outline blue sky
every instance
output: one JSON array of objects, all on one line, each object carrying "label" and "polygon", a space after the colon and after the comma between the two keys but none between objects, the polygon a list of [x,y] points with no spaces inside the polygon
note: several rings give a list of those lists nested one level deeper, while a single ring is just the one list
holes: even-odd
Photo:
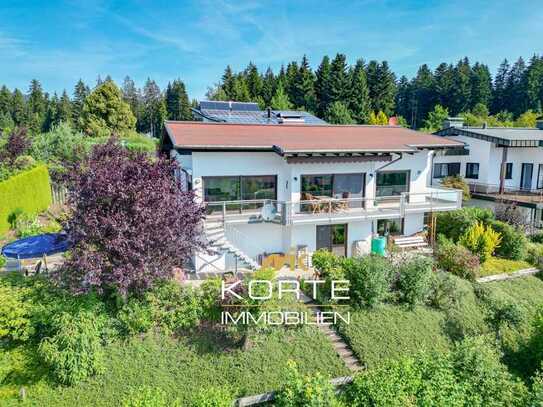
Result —
[{"label": "blue sky", "polygon": [[191,98],[202,98],[208,85],[218,80],[228,63],[237,71],[252,61],[261,69],[271,66],[276,70],[282,64],[306,54],[315,68],[324,54],[346,53],[351,63],[358,58],[388,60],[396,74],[413,75],[420,64],[427,63],[433,68],[441,61],[454,62],[465,55],[488,64],[493,73],[504,57],[511,59],[543,52],[543,10],[538,1],[467,0],[445,1],[422,0],[302,1],[168,1],[32,0],[18,1],[2,0],[0,7],[0,84],[27,89],[29,80],[37,77],[47,91],[61,91],[66,87],[71,94],[74,84],[80,77],[93,86],[97,77],[110,74],[119,84],[127,73],[141,86],[149,75],[162,87],[177,76],[185,82]]}]

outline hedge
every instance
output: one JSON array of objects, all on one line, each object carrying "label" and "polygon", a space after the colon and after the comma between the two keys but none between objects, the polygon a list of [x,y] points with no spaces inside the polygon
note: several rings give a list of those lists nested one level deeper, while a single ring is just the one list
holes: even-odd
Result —
[{"label": "hedge", "polygon": [[27,171],[18,174],[0,183],[0,233],[8,232],[10,225],[8,219],[10,215],[18,208],[29,214],[36,214],[47,209],[52,201],[50,180],[48,171],[46,165],[40,165]]}]

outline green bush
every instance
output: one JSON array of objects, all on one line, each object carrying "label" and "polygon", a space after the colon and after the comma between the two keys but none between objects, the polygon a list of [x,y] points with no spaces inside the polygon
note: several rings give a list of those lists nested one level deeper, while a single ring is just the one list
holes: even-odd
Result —
[{"label": "green bush", "polygon": [[181,405],[179,401],[171,401],[164,390],[148,386],[143,386],[132,392],[122,403],[122,407],[180,407]]},{"label": "green bush", "polygon": [[424,302],[428,296],[431,286],[433,262],[430,258],[423,256],[417,256],[403,262],[398,266],[397,273],[398,273],[396,285],[399,292],[399,297],[400,301],[413,306]]},{"label": "green bush", "polygon": [[330,251],[323,249],[321,249],[314,252],[312,256],[312,266],[324,277],[326,277],[326,273],[340,265],[340,259]]},{"label": "green bush", "polygon": [[42,227],[37,217],[38,216],[23,213],[16,217],[15,225],[14,229],[18,238],[23,238],[37,235],[42,233]]},{"label": "green bush", "polygon": [[0,254],[0,269],[4,267],[5,266],[7,262],[7,258]]},{"label": "green bush", "polygon": [[484,338],[463,340],[450,354],[422,353],[413,358],[406,358],[396,361],[389,361],[377,368],[365,371],[356,376],[352,385],[347,388],[345,397],[348,405],[365,406],[481,406],[524,406],[529,396],[526,387],[518,380],[514,379],[501,362],[497,353],[492,347],[484,343]]},{"label": "green bush", "polygon": [[0,183],[0,233],[8,231],[10,227],[9,218],[14,211],[20,210],[31,215],[35,215],[47,209],[51,203],[51,189],[48,171],[46,167],[42,165],[18,174]]},{"label": "green bush", "polygon": [[135,298],[131,298],[123,306],[117,314],[117,318],[120,322],[122,331],[127,335],[131,336],[135,334],[144,333],[150,330],[154,324],[153,314],[153,310],[149,303],[143,300],[139,300]]},{"label": "green bush", "polygon": [[206,386],[199,391],[196,396],[191,405],[193,407],[231,407],[233,404],[232,389],[225,387]]},{"label": "green bush", "polygon": [[63,384],[73,385],[88,377],[101,372],[104,366],[104,355],[101,340],[101,330],[103,321],[97,319],[95,314],[87,311],[83,311],[74,315],[64,312],[53,317],[52,325],[55,332],[53,336],[43,339],[39,346],[39,353],[43,360],[49,365],[56,380]]},{"label": "green bush", "polygon": [[26,300],[29,293],[29,289],[22,287],[12,286],[0,281],[0,339],[5,339],[17,341],[26,341],[33,333],[33,328],[31,320],[31,304]]},{"label": "green bush", "polygon": [[543,271],[543,244],[537,243],[528,243],[527,248],[526,261],[533,265]]},{"label": "green bush", "polygon": [[459,286],[458,288],[457,278],[448,273],[439,270],[437,273],[432,274],[428,299],[428,303],[435,308],[446,311],[453,308],[458,304],[460,297]]},{"label": "green bush", "polygon": [[288,373],[286,383],[277,393],[275,403],[277,407],[331,407],[339,405],[335,395],[335,390],[330,381],[317,372],[314,376],[303,376],[298,370],[295,362],[289,360],[288,365]]},{"label": "green bush", "polygon": [[182,287],[177,283],[173,281],[159,283],[153,290],[146,294],[145,299],[150,305],[153,311],[153,319],[157,325],[166,333],[178,332],[179,330],[188,329],[196,326],[203,314],[203,308],[199,298],[196,292],[190,288]]},{"label": "green bush", "polygon": [[478,222],[470,227],[460,238],[459,243],[468,249],[474,254],[478,256],[481,262],[484,263],[489,258],[490,258],[495,251],[501,244],[501,235],[493,230],[490,226],[485,226],[481,223]]},{"label": "green bush", "polygon": [[466,207],[458,210],[446,212],[440,212],[437,216],[437,222],[436,231],[438,235],[441,234],[455,242],[472,226],[479,222],[485,225],[494,219],[494,214],[490,209],[486,209],[475,207]]},{"label": "green bush", "polygon": [[440,235],[438,239],[437,249],[435,255],[436,261],[439,268],[462,278],[473,281],[479,276],[479,271],[481,267],[478,256],[476,256],[463,246],[456,244]]},{"label": "green bush", "polygon": [[442,186],[454,189],[462,190],[463,201],[470,201],[471,197],[469,186],[464,179],[460,176],[456,175],[457,176],[448,176],[442,179],[441,184]]},{"label": "green bush", "polygon": [[530,236],[530,240],[535,243],[543,244],[543,232],[539,232]]},{"label": "green bush", "polygon": [[370,255],[359,258],[348,258],[343,261],[342,266],[345,274],[345,278],[349,281],[351,302],[354,305],[372,307],[383,301],[389,292],[392,270],[392,266],[389,260],[377,255]]},{"label": "green bush", "polygon": [[505,222],[498,221],[494,221],[490,223],[493,230],[497,232],[501,235],[501,242],[495,251],[496,255],[507,259],[516,260],[521,260],[525,258],[527,248],[528,240],[524,234]]}]

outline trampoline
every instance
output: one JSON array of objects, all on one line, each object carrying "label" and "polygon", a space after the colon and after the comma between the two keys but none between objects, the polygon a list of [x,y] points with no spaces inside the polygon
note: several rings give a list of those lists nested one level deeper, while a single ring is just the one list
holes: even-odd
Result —
[{"label": "trampoline", "polygon": [[20,260],[25,259],[39,258],[67,251],[71,246],[67,236],[65,233],[49,233],[20,239],[5,245],[2,249],[1,253],[6,257]]}]

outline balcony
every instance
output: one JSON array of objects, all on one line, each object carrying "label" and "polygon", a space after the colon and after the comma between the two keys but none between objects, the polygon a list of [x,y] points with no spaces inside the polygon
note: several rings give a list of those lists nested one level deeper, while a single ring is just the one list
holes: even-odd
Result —
[{"label": "balcony", "polygon": [[400,218],[407,214],[454,210],[460,208],[462,203],[462,192],[458,190],[432,187],[420,193],[403,193],[399,195],[374,198],[336,198],[320,197],[316,199],[295,201],[258,200],[211,202],[206,203],[207,219],[220,219],[226,223],[250,223],[269,222],[286,225],[309,223],[349,221],[372,219]]},{"label": "balcony", "polygon": [[505,187],[501,193],[499,185],[474,182],[469,182],[470,191],[474,198],[491,199],[489,200],[519,204],[523,206],[532,207],[539,209],[543,207],[543,189],[528,189]]}]

